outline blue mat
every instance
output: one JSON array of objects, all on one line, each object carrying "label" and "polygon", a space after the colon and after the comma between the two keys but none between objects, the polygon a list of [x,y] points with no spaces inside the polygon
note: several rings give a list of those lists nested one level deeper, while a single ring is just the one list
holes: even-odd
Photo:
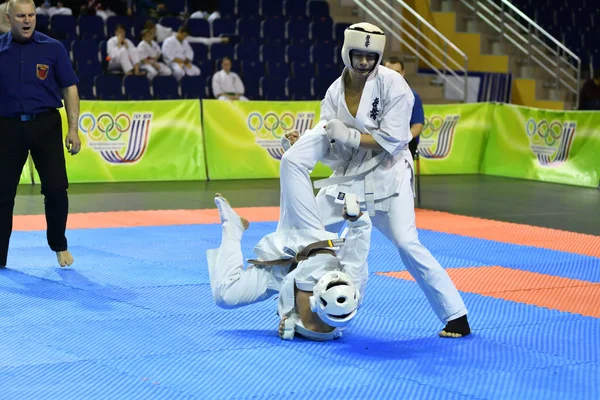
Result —
[{"label": "blue mat", "polygon": [[[219,225],[195,225],[187,226],[70,230],[70,247],[77,260],[73,268],[56,268],[54,255],[47,247],[44,232],[14,232],[8,268],[0,271],[0,399],[302,399],[311,398],[356,399],[408,398],[415,399],[600,399],[600,319],[463,292],[474,334],[462,340],[445,340],[435,336],[441,327],[416,283],[374,274],[404,269],[396,250],[375,230],[369,264],[371,274],[362,310],[340,340],[321,344],[300,339],[288,343],[277,338],[276,298],[233,311],[215,307],[210,291],[205,256],[206,249],[217,247],[220,237]],[[499,266],[600,283],[600,259],[586,256],[420,230],[420,239],[446,268]],[[259,238],[275,229],[275,223],[255,223],[246,234],[242,248],[248,258]]]}]

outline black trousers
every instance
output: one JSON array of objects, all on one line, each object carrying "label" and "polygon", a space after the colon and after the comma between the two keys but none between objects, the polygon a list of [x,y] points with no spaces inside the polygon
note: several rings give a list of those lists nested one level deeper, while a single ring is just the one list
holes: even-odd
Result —
[{"label": "black trousers", "polygon": [[67,240],[65,234],[68,211],[68,198],[67,194],[68,182],[63,147],[63,143],[61,117],[58,111],[54,110],[38,115],[35,120],[22,122],[18,119],[0,118],[0,266],[6,265],[9,242],[12,231],[14,201],[21,173],[30,152],[41,181],[41,192],[44,196],[45,213],[47,225],[47,240],[50,248],[54,251],[62,251],[67,250]]}]

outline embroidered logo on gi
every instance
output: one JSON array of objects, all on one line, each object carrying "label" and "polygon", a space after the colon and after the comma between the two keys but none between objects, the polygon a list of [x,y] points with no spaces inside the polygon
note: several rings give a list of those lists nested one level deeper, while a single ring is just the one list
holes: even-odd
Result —
[{"label": "embroidered logo on gi", "polygon": [[376,97],[372,104],[372,108],[369,115],[370,115],[370,118],[374,120],[376,119],[379,113],[378,105],[379,103],[379,99],[377,98]]},{"label": "embroidered logo on gi", "polygon": [[345,198],[345,193],[341,192],[339,192],[337,198],[337,200],[343,201]]},{"label": "embroidered logo on gi", "polygon": [[44,64],[37,64],[36,67],[36,74],[37,78],[41,80],[45,80],[48,74],[49,66]]},{"label": "embroidered logo on gi", "polygon": [[424,119],[424,124],[418,147],[419,153],[422,157],[429,159],[442,159],[448,156],[451,150],[456,127],[459,121],[460,115],[449,115],[443,116],[435,115]]},{"label": "embroidered logo on gi", "polygon": [[554,167],[562,164],[568,160],[573,141],[575,136],[576,126],[576,122],[566,121],[558,121],[537,120],[530,118],[525,125],[525,131],[529,139],[531,150],[537,158],[539,164],[544,167]]},{"label": "embroidered logo on gi", "polygon": [[367,49],[370,45],[370,35],[367,35],[366,38],[365,42],[365,46]]}]

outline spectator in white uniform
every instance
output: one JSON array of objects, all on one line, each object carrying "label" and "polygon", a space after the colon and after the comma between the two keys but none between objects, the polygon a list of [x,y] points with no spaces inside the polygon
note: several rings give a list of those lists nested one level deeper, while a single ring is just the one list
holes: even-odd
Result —
[{"label": "spectator in white uniform", "polygon": [[46,0],[41,6],[36,8],[36,14],[48,16],[50,19],[54,15],[73,15],[71,8],[65,7],[61,1],[58,1],[56,7],[52,6],[49,0]]},{"label": "spectator in white uniform", "polygon": [[180,27],[177,33],[173,36],[168,37],[164,42],[162,46],[162,52],[164,61],[171,69],[175,77],[179,80],[185,75],[192,76],[198,76],[201,72],[199,68],[192,63],[194,52],[187,39],[189,35],[188,29],[185,25]]},{"label": "spectator in white uniform", "polygon": [[108,69],[111,70],[122,70],[127,75],[146,75],[146,71],[140,71],[140,58],[137,49],[131,41],[125,37],[125,25],[120,24],[115,27],[115,35],[107,41],[107,54],[109,58]]},{"label": "spectator in white uniform", "polygon": [[232,63],[230,57],[223,57],[221,64],[222,69],[213,75],[212,80],[212,86],[214,97],[220,100],[237,100],[248,101],[248,98],[243,95],[245,90],[243,82],[237,73],[231,71]]},{"label": "spectator in white uniform", "polygon": [[141,61],[141,68],[147,72],[148,79],[151,80],[157,75],[166,76],[170,76],[172,73],[171,69],[164,63],[158,61],[161,55],[161,49],[157,42],[154,40],[155,36],[155,29],[144,29],[142,32],[142,41],[138,44],[137,48]]}]

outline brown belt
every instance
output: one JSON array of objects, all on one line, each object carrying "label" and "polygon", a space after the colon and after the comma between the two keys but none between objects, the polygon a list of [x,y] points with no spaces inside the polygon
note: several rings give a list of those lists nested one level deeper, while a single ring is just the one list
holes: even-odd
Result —
[{"label": "brown belt", "polygon": [[344,243],[344,239],[336,239],[332,240],[327,240],[315,242],[308,245],[302,250],[296,254],[294,258],[284,258],[273,260],[263,260],[249,259],[248,262],[257,266],[279,266],[291,263],[289,272],[293,271],[297,266],[299,262],[304,261],[317,254],[329,254],[335,256],[335,252],[328,248],[338,246]]}]

